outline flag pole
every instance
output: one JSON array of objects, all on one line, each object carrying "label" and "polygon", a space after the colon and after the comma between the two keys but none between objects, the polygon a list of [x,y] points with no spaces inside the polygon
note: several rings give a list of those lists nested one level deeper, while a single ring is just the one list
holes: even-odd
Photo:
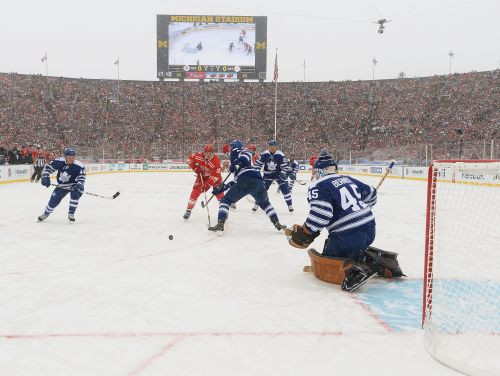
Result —
[{"label": "flag pole", "polygon": [[119,102],[120,86],[120,65],[119,58],[118,56],[117,63],[117,76],[118,80],[117,83],[117,102]]},{"label": "flag pole", "polygon": [[278,70],[277,61],[277,47],[276,50],[276,54],[274,71],[275,89],[275,100],[274,113],[275,111],[274,118],[274,139],[277,140],[277,89],[278,77],[278,73],[277,68]]}]

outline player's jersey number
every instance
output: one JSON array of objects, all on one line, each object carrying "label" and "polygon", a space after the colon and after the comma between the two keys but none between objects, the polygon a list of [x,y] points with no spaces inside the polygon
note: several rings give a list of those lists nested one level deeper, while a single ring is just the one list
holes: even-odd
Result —
[{"label": "player's jersey number", "polygon": [[367,206],[361,199],[361,195],[358,191],[358,187],[354,184],[349,184],[351,185],[340,187],[339,191],[341,199],[341,205],[343,210],[351,209],[353,211],[358,211],[367,207]]}]

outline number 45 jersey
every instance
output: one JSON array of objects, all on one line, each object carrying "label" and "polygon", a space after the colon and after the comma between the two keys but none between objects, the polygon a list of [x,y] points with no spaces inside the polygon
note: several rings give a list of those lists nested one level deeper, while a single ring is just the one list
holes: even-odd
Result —
[{"label": "number 45 jersey", "polygon": [[325,228],[331,233],[340,233],[347,230],[358,229],[363,226],[375,226],[375,219],[371,209],[375,204],[377,199],[377,193],[374,187],[365,184],[351,177],[335,174],[331,174],[320,178],[310,185],[308,192],[308,200],[310,207],[310,211],[305,224],[312,232],[318,232]]}]

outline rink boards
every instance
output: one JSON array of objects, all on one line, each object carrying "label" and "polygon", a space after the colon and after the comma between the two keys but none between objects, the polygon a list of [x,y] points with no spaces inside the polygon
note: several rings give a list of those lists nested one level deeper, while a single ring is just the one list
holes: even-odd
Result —
[{"label": "rink boards", "polygon": [[[88,174],[135,172],[192,172],[188,165],[183,163],[107,163],[103,164],[85,164],[86,169]],[[33,165],[8,165],[6,166],[0,166],[0,184],[28,181],[33,173]],[[389,173],[387,177],[390,178],[427,181],[427,177],[428,167],[422,166],[395,166]],[[380,165],[339,165],[339,174],[359,176],[383,176],[386,171],[386,166]],[[456,182],[471,183],[481,183],[484,179],[483,175],[477,174],[464,173],[463,176],[456,176]],[[299,173],[311,173],[311,165],[299,165]],[[500,185],[500,175],[494,177],[495,185]]]},{"label": "rink boards", "polygon": [[[105,164],[84,164],[88,174],[135,172],[193,172],[187,164],[179,163],[107,163]],[[8,165],[6,166],[0,166],[0,184],[29,181],[30,177],[33,173],[33,165]],[[339,172],[349,175],[382,176],[385,172],[385,167],[379,165],[375,166],[357,165],[339,165]],[[394,178],[400,178],[422,180],[426,180],[427,167],[414,167],[396,166],[387,177]],[[300,165],[299,173],[310,173],[312,168],[308,165]]]}]

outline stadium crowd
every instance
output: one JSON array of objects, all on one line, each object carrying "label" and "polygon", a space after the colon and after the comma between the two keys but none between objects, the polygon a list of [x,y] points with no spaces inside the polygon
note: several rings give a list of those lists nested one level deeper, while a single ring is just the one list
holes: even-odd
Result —
[{"label": "stadium crowd", "polygon": [[[210,141],[220,148],[224,143],[237,138],[265,149],[268,140],[274,137],[274,83],[167,82],[120,81],[119,92],[116,80],[79,79],[0,73],[0,153],[8,163],[29,163],[28,154],[42,150],[57,152],[70,145],[86,155],[121,159],[184,158]],[[465,145],[481,145],[492,140],[498,145],[500,122],[499,70],[431,77],[364,81],[278,83],[277,133],[281,149],[299,159],[306,158],[326,146],[340,158],[348,158],[350,153],[371,158],[387,159],[402,156],[409,162],[417,158],[418,145],[432,144],[435,158],[454,157],[458,138]],[[479,153],[477,148],[463,151],[466,158]]]}]

